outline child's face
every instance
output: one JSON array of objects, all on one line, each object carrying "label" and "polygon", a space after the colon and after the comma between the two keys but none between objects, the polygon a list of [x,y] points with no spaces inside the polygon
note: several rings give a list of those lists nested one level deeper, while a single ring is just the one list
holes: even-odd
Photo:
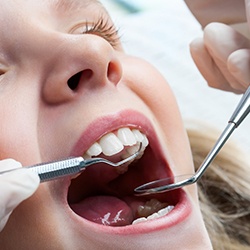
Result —
[{"label": "child's face", "polygon": [[[111,25],[113,25],[102,6],[94,0],[53,1],[15,0],[1,0],[0,15],[0,93],[0,149],[1,159],[12,158],[21,161],[24,166],[67,157],[83,155],[94,142],[98,141],[106,134],[112,132],[116,135],[119,128],[130,128],[119,132],[140,132],[147,136],[149,143],[142,157],[123,174],[105,165],[91,167],[76,179],[66,178],[41,184],[35,195],[20,205],[13,213],[5,229],[0,235],[0,249],[165,249],[205,249],[208,240],[199,210],[195,186],[190,187],[184,191],[169,192],[158,196],[140,198],[133,196],[133,189],[137,186],[152,180],[168,176],[193,172],[193,166],[188,142],[174,97],[165,80],[154,68],[144,61],[125,54]],[[157,198],[161,206],[175,205],[173,210],[163,217],[138,224],[131,225],[138,214],[137,209],[152,198]],[[122,144],[121,140],[112,138],[103,138],[101,144],[101,151],[119,151]],[[119,160],[121,152],[111,158],[115,161]],[[135,137],[125,137],[133,142]],[[147,213],[145,208],[141,213]]]}]

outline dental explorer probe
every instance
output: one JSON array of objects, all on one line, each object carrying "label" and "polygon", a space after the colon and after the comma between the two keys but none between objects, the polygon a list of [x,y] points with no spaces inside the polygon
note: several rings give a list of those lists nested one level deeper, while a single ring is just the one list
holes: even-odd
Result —
[{"label": "dental explorer probe", "polygon": [[246,117],[249,113],[250,109],[250,85],[242,97],[231,117],[228,122],[228,124],[215,144],[201,165],[196,172],[192,175],[188,175],[176,176],[162,179],[153,181],[140,186],[134,189],[135,195],[140,196],[157,193],[161,193],[175,189],[180,188],[187,185],[193,184],[201,178],[205,171],[216,156],[220,150],[229,138],[233,132],[241,123]]},{"label": "dental explorer probe", "polygon": [[[142,148],[142,144],[141,142],[138,151],[136,152],[132,155],[120,161],[115,163],[108,160],[104,158],[95,158],[85,159],[82,157],[72,157],[64,159],[57,161],[53,161],[45,163],[42,163],[26,167],[24,168],[30,169],[30,170],[35,172],[39,175],[40,181],[41,182],[43,182],[53,180],[62,177],[69,176],[73,176],[83,171],[89,166],[94,165],[92,164],[104,163],[109,165],[113,167],[117,167],[135,159],[140,153]],[[15,168],[17,169],[13,169],[5,171],[0,172],[0,175],[3,174],[20,169],[21,168]]]}]

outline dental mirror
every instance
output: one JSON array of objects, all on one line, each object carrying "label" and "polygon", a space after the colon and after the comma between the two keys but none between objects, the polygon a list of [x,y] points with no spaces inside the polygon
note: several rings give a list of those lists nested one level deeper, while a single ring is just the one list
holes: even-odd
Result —
[{"label": "dental mirror", "polygon": [[195,173],[190,175],[186,175],[171,177],[163,179],[153,181],[140,186],[134,189],[135,195],[137,196],[141,196],[150,194],[161,193],[175,189],[183,187],[187,185],[193,184],[199,180],[202,176],[210,164],[214,159],[233,132],[241,123],[249,113],[250,109],[250,85],[242,97],[240,101],[232,115],[226,127],[205,159],[201,165]]}]

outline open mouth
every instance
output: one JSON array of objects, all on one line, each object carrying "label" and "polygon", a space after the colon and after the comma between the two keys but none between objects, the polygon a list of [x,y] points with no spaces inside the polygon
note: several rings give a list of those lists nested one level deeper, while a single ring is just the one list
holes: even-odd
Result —
[{"label": "open mouth", "polygon": [[134,161],[116,168],[103,164],[99,164],[89,167],[81,174],[75,178],[72,178],[68,191],[68,195],[67,199],[70,207],[77,215],[92,222],[107,226],[118,227],[132,225],[160,218],[169,214],[180,200],[180,194],[178,190],[172,191],[165,194],[150,195],[143,197],[138,197],[134,196],[134,188],[147,182],[157,179],[167,177],[171,175],[168,165],[165,159],[158,154],[156,149],[147,137],[140,130],[127,127],[123,127],[119,129],[104,135],[87,150],[84,154],[85,158],[100,156],[115,162],[119,161],[133,154],[138,150],[140,143],[142,143],[142,152]]}]

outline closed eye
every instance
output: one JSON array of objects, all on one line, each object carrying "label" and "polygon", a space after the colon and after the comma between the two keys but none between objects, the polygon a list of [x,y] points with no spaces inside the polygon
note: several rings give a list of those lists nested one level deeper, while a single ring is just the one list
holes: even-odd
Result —
[{"label": "closed eye", "polygon": [[112,46],[115,48],[118,44],[119,46],[120,38],[118,34],[118,29],[116,29],[115,25],[108,20],[107,18],[101,17],[96,21],[95,22],[85,21],[86,22],[80,24],[75,28],[74,29],[72,33],[81,34],[91,34],[99,36],[106,40]]},{"label": "closed eye", "polygon": [[118,35],[118,31],[113,23],[111,24],[109,24],[108,20],[106,20],[103,18],[99,18],[99,20],[95,23],[91,25],[87,23],[86,24],[86,31],[83,33],[88,34],[93,34],[98,35],[102,37],[107,41],[114,47],[116,46],[119,41],[120,37]]},{"label": "closed eye", "polygon": [[0,70],[0,79],[3,77],[6,72],[5,70],[1,69]]}]

